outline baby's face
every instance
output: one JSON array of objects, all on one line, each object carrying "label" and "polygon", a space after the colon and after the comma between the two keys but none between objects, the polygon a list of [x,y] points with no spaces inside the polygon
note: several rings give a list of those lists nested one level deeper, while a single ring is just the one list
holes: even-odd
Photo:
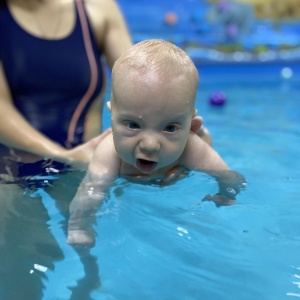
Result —
[{"label": "baby's face", "polygon": [[149,174],[170,165],[175,165],[183,152],[189,135],[191,123],[194,111],[193,107],[195,94],[194,91],[190,91],[186,79],[180,78],[176,78],[171,81],[162,81],[154,76],[148,76],[141,78],[134,76],[130,76],[115,85],[112,102],[112,125],[114,142],[116,150],[122,160],[138,169],[140,172]]}]

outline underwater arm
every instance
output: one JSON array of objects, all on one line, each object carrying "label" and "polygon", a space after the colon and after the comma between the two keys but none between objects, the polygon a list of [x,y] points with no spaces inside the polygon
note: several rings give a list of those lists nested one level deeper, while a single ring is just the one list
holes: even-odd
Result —
[{"label": "underwater arm", "polygon": [[184,161],[183,165],[189,169],[197,170],[205,173],[215,178],[219,187],[219,191],[214,195],[206,195],[203,200],[210,200],[215,202],[217,206],[228,205],[233,204],[240,191],[246,187],[246,181],[244,176],[230,169],[217,152],[211,147],[202,141],[199,137],[192,133],[187,143],[184,155]]},{"label": "underwater arm", "polygon": [[104,139],[104,143],[100,143],[97,148],[90,164],[89,169],[79,187],[75,196],[70,205],[69,210],[70,215],[68,225],[68,232],[67,243],[75,245],[84,245],[93,246],[95,235],[92,227],[96,219],[96,214],[107,194],[108,189],[112,186],[119,170],[119,163],[117,157],[114,152],[110,152],[112,140],[111,135]]},{"label": "underwater arm", "polygon": [[234,171],[230,170],[222,170],[218,171],[207,171],[205,172],[215,178],[219,186],[219,190],[217,194],[213,195],[205,195],[204,201],[210,200],[216,203],[217,206],[224,206],[234,204],[236,197],[240,192],[241,190],[245,189],[247,184],[244,176]]},{"label": "underwater arm", "polygon": [[106,192],[110,183],[110,182],[98,175],[88,171],[85,177],[81,183],[74,198],[71,202],[69,209],[68,234],[67,241],[69,244],[80,245],[86,245],[93,246],[94,242],[94,237],[95,235],[92,227],[95,222],[97,212],[106,196]]}]

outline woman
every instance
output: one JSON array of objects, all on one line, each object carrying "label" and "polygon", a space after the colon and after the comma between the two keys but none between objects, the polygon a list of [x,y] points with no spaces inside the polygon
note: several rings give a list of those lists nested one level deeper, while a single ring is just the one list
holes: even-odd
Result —
[{"label": "woman", "polygon": [[102,105],[105,88],[105,74],[101,57],[105,57],[110,68],[119,55],[132,44],[126,25],[119,9],[114,0],[7,0],[2,2],[0,9],[0,137],[2,163],[2,170],[11,175],[25,175],[15,165],[14,161],[31,162],[46,158],[65,163],[88,163],[95,147],[101,136],[95,139],[101,129]]},{"label": "woman", "polygon": [[[17,183],[15,177],[40,174],[50,168],[52,161],[75,164],[88,163],[95,147],[100,139],[103,97],[105,92],[105,74],[102,58],[106,58],[107,63],[111,67],[116,59],[132,44],[128,31],[120,11],[115,2],[110,0],[1,0],[0,5],[0,183],[0,254],[2,266],[0,292],[0,299],[42,299],[44,286],[42,281],[46,274],[41,274],[34,269],[34,264],[39,264],[53,270],[55,262],[64,259],[64,254],[47,226],[49,219],[42,202],[42,197],[22,189],[16,184],[5,184],[11,181]],[[48,187],[48,193],[52,194],[61,213],[66,215],[69,202],[72,198],[72,188],[76,187],[76,183],[68,177],[55,184],[55,188]],[[87,293],[99,284],[97,265],[93,256],[87,254],[79,254],[85,270],[92,279],[87,284],[88,288],[84,287],[84,279],[76,288],[72,288],[72,295]],[[52,159],[49,163],[45,158]]]}]

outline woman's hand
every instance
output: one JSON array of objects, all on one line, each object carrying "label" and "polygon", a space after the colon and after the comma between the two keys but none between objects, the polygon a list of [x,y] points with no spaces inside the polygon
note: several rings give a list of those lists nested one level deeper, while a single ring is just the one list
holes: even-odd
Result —
[{"label": "woman's hand", "polygon": [[111,128],[108,129],[98,136],[87,142],[72,149],[68,150],[66,150],[63,156],[64,157],[52,158],[55,160],[72,165],[72,167],[81,169],[87,166],[91,160],[95,150],[101,140],[111,133]]}]

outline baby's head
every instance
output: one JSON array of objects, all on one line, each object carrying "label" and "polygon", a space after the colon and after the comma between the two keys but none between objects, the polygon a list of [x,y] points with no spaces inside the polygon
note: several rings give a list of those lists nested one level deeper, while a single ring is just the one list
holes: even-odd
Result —
[{"label": "baby's head", "polygon": [[144,173],[148,173],[175,163],[183,152],[189,135],[192,119],[195,113],[195,102],[198,83],[198,73],[194,64],[187,54],[177,46],[162,40],[147,40],[133,46],[116,61],[112,71],[112,87],[111,100],[112,124],[115,146],[118,153],[124,161],[135,166]]},{"label": "baby's head", "polygon": [[178,91],[184,95],[184,100],[189,97],[191,109],[195,108],[194,107],[198,82],[198,72],[192,60],[183,50],[171,43],[163,40],[146,40],[136,44],[126,51],[115,63],[112,72],[112,101],[117,100],[122,100],[123,95],[130,87],[135,88],[132,84],[138,81],[143,81],[150,89],[159,88],[173,81],[179,82]]}]

